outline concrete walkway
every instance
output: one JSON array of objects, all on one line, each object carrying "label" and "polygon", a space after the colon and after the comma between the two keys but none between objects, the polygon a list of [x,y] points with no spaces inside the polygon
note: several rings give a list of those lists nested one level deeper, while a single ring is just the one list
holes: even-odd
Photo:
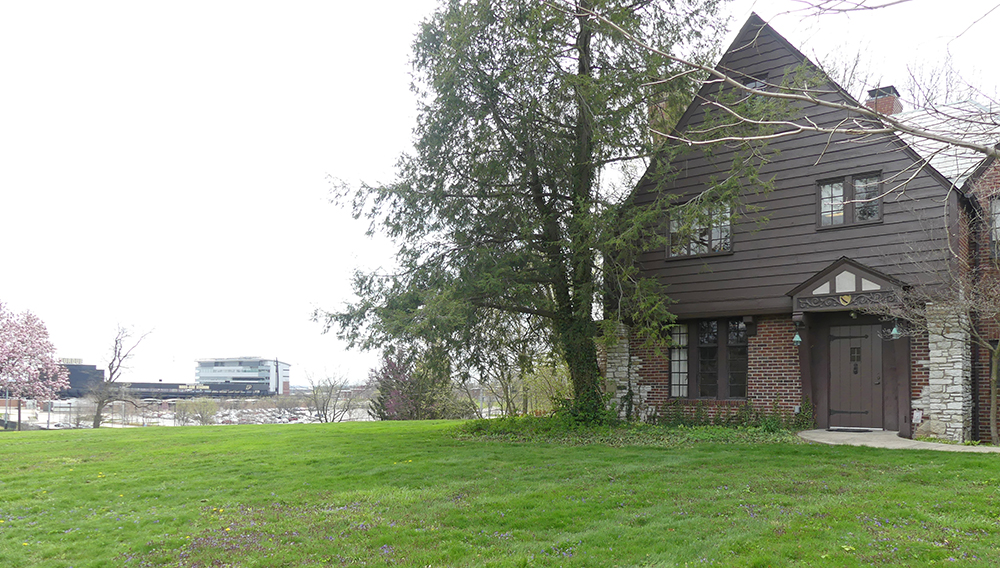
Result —
[{"label": "concrete walkway", "polygon": [[936,443],[920,441],[899,437],[897,432],[891,431],[874,431],[862,432],[842,431],[811,430],[799,432],[799,436],[805,441],[831,445],[844,445],[863,446],[892,449],[914,449],[959,452],[986,453],[1000,453],[1000,447],[994,446],[970,446],[955,444]]}]

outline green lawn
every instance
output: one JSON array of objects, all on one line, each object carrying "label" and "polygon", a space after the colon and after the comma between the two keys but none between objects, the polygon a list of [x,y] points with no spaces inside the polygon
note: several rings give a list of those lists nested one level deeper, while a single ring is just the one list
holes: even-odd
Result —
[{"label": "green lawn", "polygon": [[0,566],[102,567],[109,566],[635,566],[1000,566],[1000,455],[880,450],[785,443],[733,444],[688,441],[692,436],[673,437],[659,447],[525,443],[457,439],[453,422],[162,428],[5,433],[0,438]]}]

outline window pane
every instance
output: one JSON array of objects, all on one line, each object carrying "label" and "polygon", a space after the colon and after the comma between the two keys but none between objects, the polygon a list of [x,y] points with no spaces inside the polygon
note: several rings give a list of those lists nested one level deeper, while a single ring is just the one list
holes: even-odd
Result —
[{"label": "window pane", "polygon": [[746,323],[740,318],[738,319],[730,319],[728,323],[728,345],[747,345],[747,332]]},{"label": "window pane", "polygon": [[855,215],[855,221],[860,222],[880,219],[880,201],[878,198],[880,190],[878,177],[869,177],[867,178],[855,178],[854,182]]},{"label": "window pane", "polygon": [[691,254],[706,254],[710,249],[710,242],[711,228],[700,225],[693,230],[693,237],[691,245]]},{"label": "window pane", "polygon": [[731,227],[730,220],[731,216],[729,207],[723,206],[718,209],[713,216],[712,221],[712,242],[711,244],[713,252],[726,252],[731,250]]},{"label": "window pane", "polygon": [[671,219],[669,224],[670,228],[668,255],[669,257],[684,256],[690,254],[688,248],[688,240],[682,236],[680,222],[678,219]]},{"label": "window pane", "polygon": [[718,393],[719,375],[718,356],[719,350],[717,346],[719,337],[718,330],[718,321],[713,320],[699,322],[698,327],[699,363],[698,372],[698,396],[703,397],[717,397]]},{"label": "window pane", "polygon": [[699,340],[698,344],[702,346],[715,345],[718,343],[718,321],[713,320],[699,322]]},{"label": "window pane", "polygon": [[826,226],[840,225],[844,223],[844,200],[843,181],[820,185],[820,203],[821,225]]},{"label": "window pane", "polygon": [[688,328],[686,324],[682,324],[672,329],[671,334],[673,340],[676,345],[670,349],[671,383],[671,397],[687,397],[689,393],[688,356]]},{"label": "window pane", "polygon": [[1000,199],[992,199],[990,202],[990,208],[991,220],[990,218],[991,235],[995,247],[1000,241]]},{"label": "window pane", "polygon": [[747,389],[748,361],[748,349],[746,345],[741,346],[730,346],[727,352],[729,392],[729,396],[733,398],[745,398]]},{"label": "window pane", "polygon": [[718,393],[718,347],[699,347],[699,397],[717,397]]},{"label": "window pane", "polygon": [[689,344],[688,324],[679,324],[671,329],[671,338],[677,348],[682,348],[680,347],[686,348]]},{"label": "window pane", "polygon": [[731,250],[731,226],[732,216],[730,207],[717,205],[705,211],[704,215],[698,220],[694,222],[685,230],[682,220],[676,217],[670,219],[668,231],[670,244],[667,253],[669,257],[674,257],[722,252],[727,252]]}]

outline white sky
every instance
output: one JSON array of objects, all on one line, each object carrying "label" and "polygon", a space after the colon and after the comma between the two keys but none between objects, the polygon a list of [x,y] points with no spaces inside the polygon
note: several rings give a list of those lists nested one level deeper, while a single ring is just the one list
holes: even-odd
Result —
[{"label": "white sky", "polygon": [[[158,3],[125,1],[2,2],[0,10],[0,300],[16,311],[30,309],[46,322],[59,354],[103,367],[117,323],[152,332],[137,351],[126,381],[193,382],[195,359],[249,355],[278,358],[292,365],[293,384],[305,384],[307,375],[341,374],[362,383],[377,357],[350,351],[308,318],[315,307],[334,309],[349,299],[352,268],[391,266],[391,247],[364,237],[365,226],[328,202],[328,175],[352,181],[390,181],[397,156],[408,149],[416,102],[409,90],[409,47],[418,24],[437,4],[430,0],[395,2],[298,1],[288,2],[217,2],[201,0]],[[960,10],[943,10],[940,0],[922,0],[880,11],[817,19],[781,13],[799,6],[795,1],[736,1],[732,28],[740,27],[752,8],[808,55],[864,51],[886,84],[904,84],[907,66],[940,59],[948,42],[997,2],[962,0]],[[947,46],[966,72],[980,79],[990,94],[997,88],[989,30],[1000,29],[999,9]]]}]

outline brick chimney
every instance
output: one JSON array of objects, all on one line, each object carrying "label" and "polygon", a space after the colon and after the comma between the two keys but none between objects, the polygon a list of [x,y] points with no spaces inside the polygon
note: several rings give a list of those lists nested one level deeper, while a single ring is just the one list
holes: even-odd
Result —
[{"label": "brick chimney", "polygon": [[894,86],[887,86],[868,90],[868,99],[864,104],[868,108],[885,115],[892,115],[902,112],[903,108],[897,91]]}]

